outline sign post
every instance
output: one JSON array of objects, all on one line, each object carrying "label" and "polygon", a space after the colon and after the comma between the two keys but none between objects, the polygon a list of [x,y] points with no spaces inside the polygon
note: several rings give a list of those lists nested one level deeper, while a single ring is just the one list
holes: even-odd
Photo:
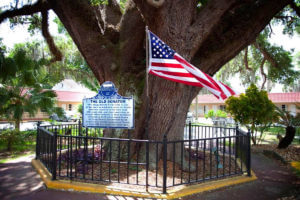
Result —
[{"label": "sign post", "polygon": [[133,97],[124,97],[118,94],[114,84],[109,81],[105,81],[101,86],[99,91],[97,95],[91,98],[83,99],[83,127],[103,128],[124,129],[134,129],[134,101]]}]

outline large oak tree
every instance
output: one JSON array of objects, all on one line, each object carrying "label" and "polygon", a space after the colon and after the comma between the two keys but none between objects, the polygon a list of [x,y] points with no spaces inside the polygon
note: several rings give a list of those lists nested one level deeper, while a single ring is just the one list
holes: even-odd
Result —
[{"label": "large oak tree", "polygon": [[[190,104],[200,89],[195,87],[185,85],[165,80],[151,75],[149,79],[149,102],[146,101],[145,72],[146,57],[145,52],[145,25],[177,52],[193,64],[206,73],[213,75],[226,63],[249,45],[253,43],[258,35],[268,24],[274,16],[287,7],[292,8],[299,16],[300,8],[297,0],[184,0],[128,0],[125,10],[121,10],[118,0],[39,0],[34,3],[25,5],[23,7],[17,6],[5,11],[0,14],[0,23],[8,18],[23,15],[32,15],[36,13],[41,13],[41,25],[42,33],[46,40],[53,55],[53,61],[62,59],[62,55],[56,46],[48,30],[48,11],[53,10],[61,21],[72,38],[97,79],[101,83],[109,80],[114,82],[119,89],[120,94],[125,95],[133,94],[136,98],[136,127],[133,134],[134,138],[145,138],[146,127],[146,118],[149,118],[149,138],[155,140],[161,140],[165,133],[169,140],[182,139],[186,116]],[[147,102],[149,105],[149,114],[146,113]],[[170,148],[169,155],[173,152]]]}]

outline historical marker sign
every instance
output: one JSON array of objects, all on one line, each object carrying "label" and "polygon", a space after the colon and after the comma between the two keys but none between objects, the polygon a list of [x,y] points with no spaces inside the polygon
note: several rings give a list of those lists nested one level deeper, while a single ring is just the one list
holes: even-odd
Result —
[{"label": "historical marker sign", "polygon": [[115,128],[134,129],[134,102],[133,97],[124,97],[118,94],[114,84],[110,81],[106,81],[106,82],[102,84],[98,93],[95,97],[83,99],[83,126],[86,127],[111,128]]}]

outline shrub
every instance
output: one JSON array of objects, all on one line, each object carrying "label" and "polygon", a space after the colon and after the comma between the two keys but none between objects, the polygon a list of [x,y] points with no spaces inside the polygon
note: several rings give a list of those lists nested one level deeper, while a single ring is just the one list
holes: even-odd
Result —
[{"label": "shrub", "polygon": [[[7,151],[12,151],[14,145],[23,146],[29,143],[33,143],[35,142],[36,134],[36,130],[24,131],[21,132],[16,130],[17,129],[11,130],[13,129],[8,129],[0,131],[0,143],[4,145],[5,145]],[[22,148],[24,149],[22,146],[21,150]]]},{"label": "shrub", "polygon": [[227,117],[227,113],[226,112],[221,110],[217,110],[216,115],[216,117],[225,118]]},{"label": "shrub", "polygon": [[232,96],[228,98],[225,102],[226,106],[226,111],[233,117],[235,121],[251,129],[252,135],[252,141],[254,145],[258,143],[261,139],[263,134],[261,133],[258,137],[257,132],[259,128],[261,132],[262,131],[269,127],[273,121],[275,121],[277,117],[275,110],[276,106],[269,99],[266,91],[260,90],[253,84],[247,89],[245,94],[242,94],[238,97]]},{"label": "shrub", "polygon": [[215,113],[214,110],[209,110],[207,114],[205,114],[205,118],[207,119],[208,118],[214,118],[215,117]]},{"label": "shrub", "polygon": [[15,144],[17,144],[20,140],[20,132],[16,130],[6,129],[7,130],[2,130],[0,133],[0,142],[5,144],[6,148],[7,151],[11,151],[12,150],[12,146]]},{"label": "shrub", "polygon": [[217,117],[221,118],[225,118],[227,117],[227,113],[226,112],[221,110],[217,110],[216,112],[213,110],[209,110],[207,114],[205,114],[205,118],[207,119],[208,118],[212,118],[212,119]]}]

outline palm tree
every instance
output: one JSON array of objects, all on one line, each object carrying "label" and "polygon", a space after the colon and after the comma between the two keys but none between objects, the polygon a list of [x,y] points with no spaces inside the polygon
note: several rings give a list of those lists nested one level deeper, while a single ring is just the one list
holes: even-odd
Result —
[{"label": "palm tree", "polygon": [[16,131],[19,131],[22,117],[25,112],[29,113],[30,116],[34,116],[40,109],[49,114],[55,112],[60,116],[62,113],[62,108],[55,107],[56,95],[52,90],[43,88],[49,87],[49,76],[44,67],[45,62],[41,60],[36,61],[27,56],[25,51],[23,49],[17,48],[7,57],[4,56],[3,52],[1,53],[0,72],[0,118],[4,118],[9,121],[14,122]]},{"label": "palm tree", "polygon": [[279,117],[278,124],[285,126],[286,132],[284,137],[280,140],[277,148],[287,148],[292,142],[295,136],[296,130],[295,126],[297,126],[297,122],[298,124],[300,120],[300,116],[299,112],[296,116],[293,115],[288,111],[281,110],[281,109],[277,107],[276,110],[277,113]]}]

